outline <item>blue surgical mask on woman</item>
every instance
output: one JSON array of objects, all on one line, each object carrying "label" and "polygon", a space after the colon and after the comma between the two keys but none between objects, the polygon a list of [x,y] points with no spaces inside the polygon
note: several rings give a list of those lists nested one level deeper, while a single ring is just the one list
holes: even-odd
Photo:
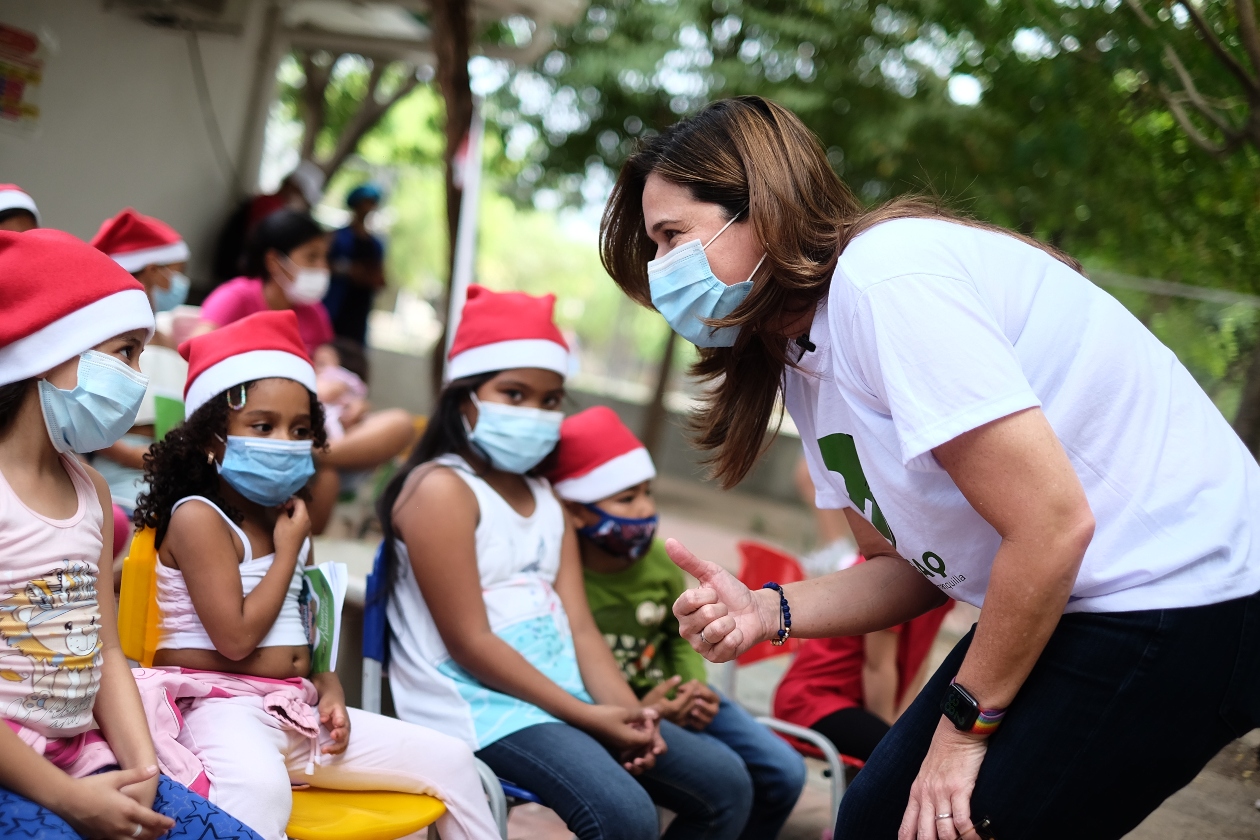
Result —
[{"label": "blue surgical mask on woman", "polygon": [[219,474],[234,489],[247,499],[265,507],[275,507],[283,504],[303,487],[315,473],[311,440],[292,441],[228,435],[222,463],[218,465]]},{"label": "blue surgical mask on woman", "polygon": [[469,394],[478,412],[477,424],[470,429],[466,416],[464,422],[470,444],[497,469],[512,473],[523,474],[541,462],[554,448],[560,437],[560,429],[564,416],[562,412],[493,403],[483,403],[473,394]]},{"label": "blue surgical mask on woman", "polygon": [[658,515],[642,518],[626,518],[613,515],[592,504],[585,504],[586,508],[600,517],[598,522],[578,529],[578,533],[612,556],[617,557],[626,557],[633,560],[641,558],[649,548],[655,535],[658,523]]},{"label": "blue surgical mask on woman", "polygon": [[747,280],[728,286],[715,277],[704,251],[739,218],[737,214],[705,244],[696,239],[685,243],[663,257],[647,262],[650,292],[653,304],[675,332],[698,347],[728,347],[734,345],[740,329],[734,326],[714,328],[705,323],[706,319],[721,319],[729,316],[744,300],[752,289],[752,280],[766,258],[763,254]]},{"label": "blue surgical mask on woman", "polygon": [[115,357],[95,350],[80,354],[77,372],[78,382],[73,390],[63,390],[42,379],[38,383],[41,408],[50,439],[58,452],[88,453],[106,448],[121,439],[133,426],[148,384],[148,377],[134,370]]},{"label": "blue surgical mask on woman", "polygon": [[185,303],[190,289],[190,279],[181,272],[176,271],[169,275],[169,288],[154,287],[152,291],[152,300],[155,311],[159,312],[172,310]]}]

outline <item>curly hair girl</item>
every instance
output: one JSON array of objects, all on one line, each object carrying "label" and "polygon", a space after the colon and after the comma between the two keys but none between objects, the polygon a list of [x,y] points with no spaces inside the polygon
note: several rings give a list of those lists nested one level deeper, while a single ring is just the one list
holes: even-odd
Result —
[{"label": "curly hair girl", "polygon": [[[155,545],[161,547],[175,503],[186,496],[197,495],[207,498],[239,524],[243,516],[223,497],[217,466],[208,452],[216,438],[222,441],[227,435],[229,410],[240,403],[241,387],[247,395],[257,382],[251,381],[218,394],[199,408],[179,426],[171,430],[163,440],[156,443],[144,457],[145,478],[149,491],[138,496],[133,521],[137,528],[147,527],[156,529]],[[316,450],[325,449],[327,441],[323,409],[315,395],[310,393],[312,442]]]}]

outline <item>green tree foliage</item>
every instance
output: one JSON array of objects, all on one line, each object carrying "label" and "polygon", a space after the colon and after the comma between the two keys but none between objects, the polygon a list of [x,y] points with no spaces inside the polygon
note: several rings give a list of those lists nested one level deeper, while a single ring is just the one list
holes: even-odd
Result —
[{"label": "green tree foliage", "polygon": [[[737,0],[594,0],[583,20],[562,35],[556,49],[502,93],[499,106],[510,133],[534,131],[548,142],[536,144],[521,180],[574,196],[582,175],[616,168],[637,142],[715,97],[749,93],[765,95],[796,111],[819,136],[837,173],[870,205],[908,191],[940,195],[950,206],[1053,242],[1093,266],[1185,283],[1260,293],[1260,149],[1243,145],[1229,156],[1215,156],[1193,142],[1170,109],[1168,93],[1186,88],[1168,54],[1173,51],[1198,89],[1237,124],[1248,115],[1238,80],[1204,43],[1185,10],[1174,3],[1106,0],[783,0],[768,3]],[[1171,346],[1232,415],[1247,350],[1255,343],[1254,317],[1218,307],[1129,296],[1132,307]],[[1227,49],[1241,53],[1233,4],[1223,0],[1195,4]],[[1192,116],[1191,124],[1211,133],[1212,123]]]},{"label": "green tree foliage", "polygon": [[[785,0],[781,2],[597,0],[550,54],[505,93],[504,118],[532,125],[546,139],[524,176],[537,183],[568,190],[595,162],[614,170],[637,140],[716,97],[753,92],[773,98],[796,111],[820,137],[834,166],[864,200],[873,203],[907,191],[932,192],[981,217],[1036,234],[1090,261],[1178,281],[1260,292],[1260,158],[1252,147],[1219,161],[1189,142],[1157,90],[1178,81],[1164,58],[1165,45],[1172,42],[1203,89],[1226,94],[1237,87],[1227,70],[1201,44],[1184,17],[1151,3],[1152,29],[1120,0],[888,0]],[[1228,30],[1228,6],[1208,1],[1204,10]],[[950,91],[980,93],[978,104],[961,104]]]}]

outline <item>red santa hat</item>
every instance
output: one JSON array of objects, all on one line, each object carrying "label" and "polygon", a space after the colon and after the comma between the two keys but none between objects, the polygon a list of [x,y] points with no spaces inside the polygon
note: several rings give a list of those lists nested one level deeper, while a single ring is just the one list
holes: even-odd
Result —
[{"label": "red santa hat", "polygon": [[550,294],[538,297],[519,292],[498,293],[475,284],[468,287],[466,301],[449,354],[445,375],[447,381],[483,373],[518,368],[538,368],[555,371],[563,377],[569,373],[569,348],[553,319],[555,296]]},{"label": "red santa hat", "polygon": [[136,273],[151,265],[165,265],[187,261],[190,256],[189,248],[177,232],[161,220],[141,214],[132,208],[126,208],[115,216],[103,222],[90,244],[108,255],[129,272]]},{"label": "red santa hat", "polygon": [[0,232],[0,330],[0,384],[8,384],[36,376],[122,333],[142,328],[151,336],[154,330],[154,315],[143,286],[106,256],[70,234],[52,229],[37,229],[23,233]]},{"label": "red santa hat", "polygon": [[605,406],[596,406],[564,419],[554,465],[548,476],[560,498],[583,503],[594,503],[655,477],[656,473],[651,457],[646,449],[612,409]]},{"label": "red santa hat", "polygon": [[214,331],[193,337],[180,345],[179,352],[190,364],[184,392],[185,416],[190,416],[199,408],[217,395],[235,386],[264,378],[284,378],[296,381],[314,393],[316,389],[315,371],[299,332],[297,316],[292,310],[276,310],[253,314]]},{"label": "red santa hat", "polygon": [[26,210],[33,215],[38,226],[40,220],[39,214],[36,204],[31,196],[15,184],[0,184],[0,212],[16,209]]}]

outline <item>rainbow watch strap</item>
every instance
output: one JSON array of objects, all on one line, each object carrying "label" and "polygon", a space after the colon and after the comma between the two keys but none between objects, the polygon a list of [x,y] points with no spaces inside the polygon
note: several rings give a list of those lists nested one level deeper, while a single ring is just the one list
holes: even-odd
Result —
[{"label": "rainbow watch strap", "polygon": [[[968,733],[985,736],[992,734],[999,726],[1006,713],[1006,709],[982,709],[977,706],[977,716]],[[951,679],[951,685],[957,685],[957,679]]]},{"label": "rainbow watch strap", "polygon": [[1007,710],[979,709],[976,720],[969,731],[973,734],[982,735],[988,735],[994,732],[1000,724]]}]

